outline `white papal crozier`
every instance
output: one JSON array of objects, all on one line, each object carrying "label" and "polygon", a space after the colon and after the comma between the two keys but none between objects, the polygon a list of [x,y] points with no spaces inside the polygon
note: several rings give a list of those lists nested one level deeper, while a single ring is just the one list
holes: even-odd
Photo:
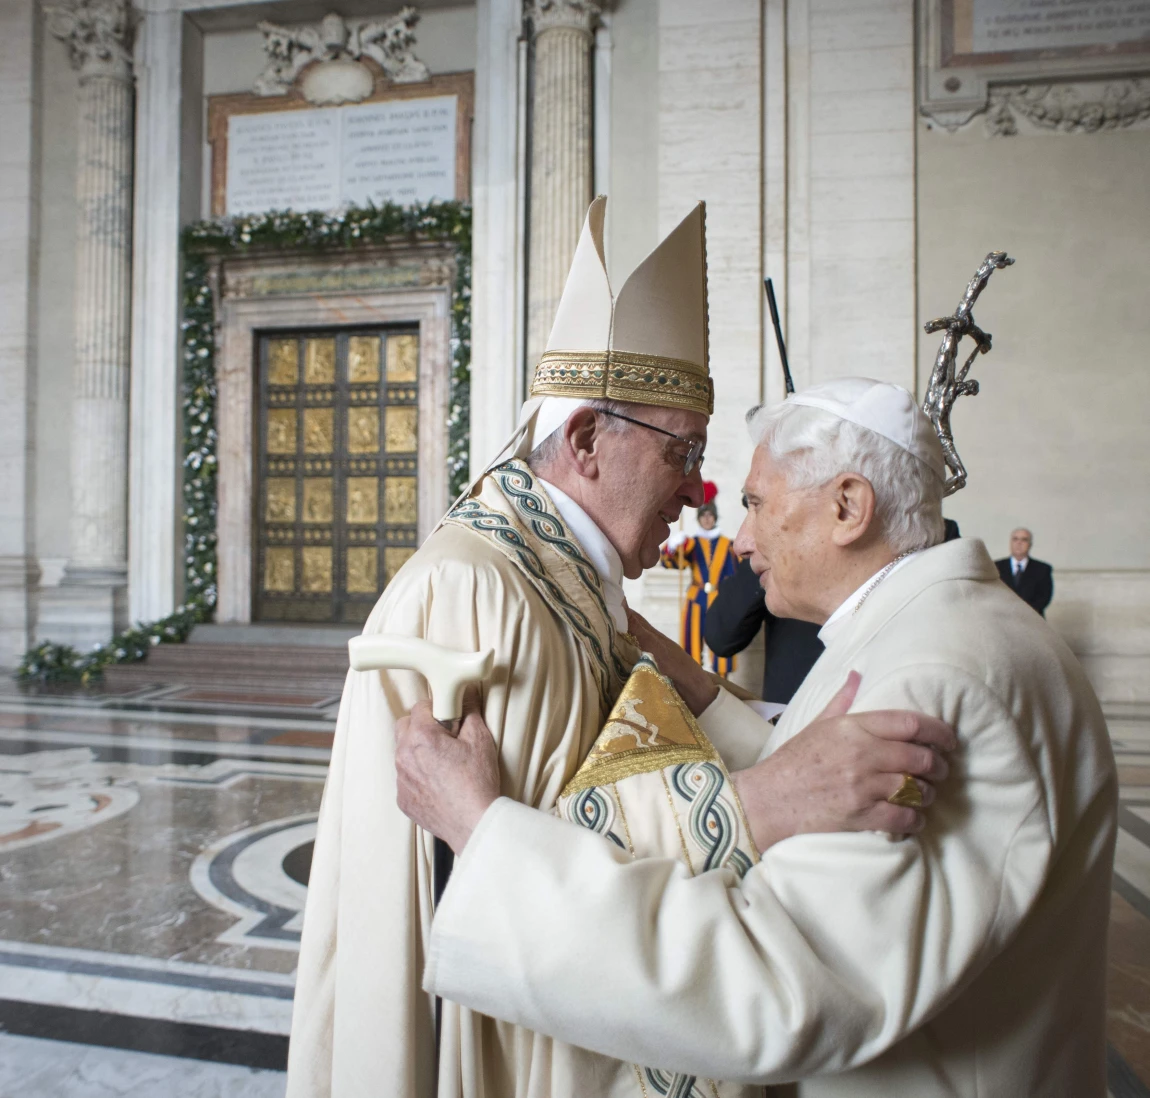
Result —
[{"label": "white papal crozier", "polygon": [[75,355],[71,449],[71,519],[68,563],[60,585],[41,592],[39,634],[83,649],[104,640],[127,623],[127,486],[133,137],[132,12],[125,0],[76,0],[62,7],[45,5],[50,31],[66,42],[80,84],[76,195],[77,215],[76,260]]},{"label": "white papal crozier", "polygon": [[[612,296],[603,261],[604,199],[597,199],[588,213],[550,339],[514,437],[386,589],[364,630],[420,637],[453,649],[494,649],[496,667],[484,690],[483,711],[499,745],[504,792],[526,804],[550,810],[589,752],[640,654],[619,629],[621,603],[610,543],[578,505],[550,491],[523,459],[582,402],[597,398],[710,414],[713,397],[707,362],[704,214],[700,203]],[[359,1098],[368,1093],[400,1098],[531,1098],[602,1093],[603,1058],[444,1001],[436,1046],[435,1001],[421,987],[433,910],[433,841],[400,812],[396,803],[393,725],[427,692],[422,680],[410,672],[350,673],[343,694],[309,882],[289,1059],[288,1098]]]}]

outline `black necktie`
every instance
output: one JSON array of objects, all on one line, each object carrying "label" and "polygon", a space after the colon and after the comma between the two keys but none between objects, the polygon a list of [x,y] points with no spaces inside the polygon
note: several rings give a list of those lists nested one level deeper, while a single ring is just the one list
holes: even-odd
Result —
[{"label": "black necktie", "polygon": [[1014,575],[1014,585],[1016,588],[1020,587],[1024,572],[1024,566],[1020,564],[1016,568]]}]

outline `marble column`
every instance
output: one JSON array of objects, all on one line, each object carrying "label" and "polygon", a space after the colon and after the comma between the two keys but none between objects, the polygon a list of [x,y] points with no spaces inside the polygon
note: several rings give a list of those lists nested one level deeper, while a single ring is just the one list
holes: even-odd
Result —
[{"label": "marble column", "polygon": [[30,642],[36,584],[34,491],[36,367],[35,314],[36,258],[38,249],[39,199],[37,184],[38,140],[37,136],[39,44],[37,15],[32,0],[0,4],[0,133],[5,134],[0,146],[0,405],[0,669],[13,667]]},{"label": "marble column", "polygon": [[534,49],[532,106],[527,327],[527,369],[531,374],[545,346],[592,193],[593,167],[592,144],[592,60],[593,30],[602,8],[591,0],[532,0],[527,9]]},{"label": "marble column", "polygon": [[520,214],[523,191],[521,176],[521,96],[519,41],[523,28],[523,0],[476,0],[477,38],[472,193],[473,215],[471,333],[472,366],[470,424],[472,476],[478,473],[513,431],[521,393],[524,249]]},{"label": "marble column", "polygon": [[203,99],[200,31],[179,11],[149,10],[163,5],[163,0],[136,0],[140,20],[135,37],[136,143],[132,245],[131,380],[129,431],[129,470],[128,609],[131,620],[153,621],[172,613],[176,602],[181,531],[180,396],[180,224],[199,219],[200,109]]},{"label": "marble column", "polygon": [[128,414],[131,266],[133,94],[131,55],[132,12],[126,0],[75,0],[66,6],[45,6],[49,30],[68,45],[72,65],[80,74],[77,178],[76,185],[77,219],[74,380],[72,414],[71,519],[69,559],[62,582],[41,605],[40,635],[83,648],[104,640],[126,623]]}]

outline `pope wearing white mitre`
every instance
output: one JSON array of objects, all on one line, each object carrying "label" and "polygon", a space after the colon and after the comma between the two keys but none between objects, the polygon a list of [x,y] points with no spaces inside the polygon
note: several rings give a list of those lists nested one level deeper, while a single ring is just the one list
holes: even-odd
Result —
[{"label": "pope wearing white mitre", "polygon": [[[700,871],[728,866],[743,873],[758,857],[725,764],[672,689],[628,635],[621,579],[652,565],[682,507],[702,503],[701,457],[713,398],[707,360],[707,309],[703,206],[691,211],[612,297],[603,261],[604,198],[590,208],[551,336],[514,437],[387,587],[364,632],[400,634],[463,651],[495,650],[494,674],[482,687],[481,704],[497,757],[501,793],[528,805],[599,823],[619,843],[600,776],[611,773],[636,825],[626,839],[635,854],[692,854]],[[421,988],[435,904],[433,837],[409,822],[397,806],[394,723],[427,694],[422,678],[401,672],[350,672],[341,704],[309,880],[289,1054],[288,1098],[549,1098],[666,1093],[662,1065],[642,1067],[601,1056],[444,1000],[441,1007]],[[940,722],[901,714],[847,715],[845,703],[798,737],[783,766],[756,772],[763,810],[785,831],[871,827],[904,832],[922,825],[917,811],[886,802],[908,772],[927,803],[946,767],[932,747],[953,747],[953,733]],[[622,780],[638,749],[680,766],[672,797],[651,771]],[[805,791],[816,780],[833,792],[810,809]],[[805,746],[822,726],[832,728],[836,746]],[[742,1095],[742,1087],[714,1083],[708,1095]],[[678,827],[706,802],[702,828]]]},{"label": "pope wearing white mitre", "polygon": [[[930,421],[904,389],[868,379],[850,378],[818,385],[748,417],[756,450],[745,488],[749,511],[734,548],[751,559],[772,613],[819,622],[826,649],[774,729],[729,693],[717,690],[687,658],[634,621],[633,627],[729,766],[765,765],[787,749],[851,671],[862,674],[855,710],[899,706],[943,718],[959,736],[953,767],[921,831],[898,840],[876,831],[776,836],[752,826],[760,857],[698,873],[698,857],[639,857],[627,844],[649,815],[633,811],[636,761],[591,781],[595,812],[558,819],[501,796],[482,762],[491,745],[480,715],[471,714],[453,739],[419,708],[397,728],[400,805],[451,845],[459,856],[433,925],[424,987],[445,999],[623,1061],[658,1066],[642,1092],[707,1098],[738,1079],[802,1098],[1105,1098],[1105,944],[1118,795],[1114,763],[1100,707],[1077,661],[1048,624],[1005,587],[980,540],[943,541],[944,453]],[[677,763],[663,770],[669,799],[689,790]],[[737,797],[714,776],[727,804],[755,812],[744,782]],[[690,817],[720,832],[731,812]]]}]

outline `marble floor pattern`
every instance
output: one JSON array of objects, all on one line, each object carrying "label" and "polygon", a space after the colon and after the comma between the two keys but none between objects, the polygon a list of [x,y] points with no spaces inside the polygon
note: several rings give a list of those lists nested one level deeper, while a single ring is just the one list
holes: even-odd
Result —
[{"label": "marble floor pattern", "polygon": [[[281,1097],[306,876],[338,698],[301,698],[293,702],[254,693],[152,687],[120,693],[52,691],[29,694],[0,683],[0,1096],[166,1098]],[[1127,709],[1108,714],[1120,774],[1121,810],[1111,923],[1109,990],[1109,1085],[1111,1098],[1150,1098],[1150,713]]]}]

